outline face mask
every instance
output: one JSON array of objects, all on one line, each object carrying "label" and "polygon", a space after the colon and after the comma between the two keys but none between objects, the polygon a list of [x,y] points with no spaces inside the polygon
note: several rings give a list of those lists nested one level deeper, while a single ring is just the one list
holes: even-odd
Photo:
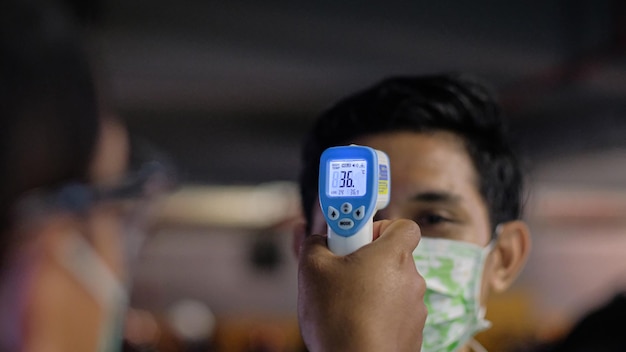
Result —
[{"label": "face mask", "polygon": [[485,310],[480,304],[481,281],[485,260],[492,247],[490,245],[484,248],[476,245],[460,241],[443,239],[422,238],[413,255],[417,269],[424,278],[426,283],[425,303],[428,309],[428,313],[423,334],[423,343],[422,352],[452,352],[462,346],[477,333],[490,327],[490,323],[484,319]]},{"label": "face mask", "polygon": [[94,249],[81,235],[75,234],[68,238],[57,254],[58,259],[61,263],[85,288],[97,301],[105,315],[99,337],[97,352],[111,352],[120,351],[123,332],[123,324],[128,304],[128,296],[126,288],[116,277]]}]

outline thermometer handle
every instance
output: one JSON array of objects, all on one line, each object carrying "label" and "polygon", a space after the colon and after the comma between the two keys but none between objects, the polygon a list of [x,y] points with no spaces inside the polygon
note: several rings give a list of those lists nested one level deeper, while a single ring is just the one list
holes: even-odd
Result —
[{"label": "thermometer handle", "polygon": [[358,232],[350,236],[346,237],[338,235],[328,225],[328,246],[331,251],[337,255],[347,255],[357,250],[363,246],[373,241],[373,220],[371,217],[362,227]]}]

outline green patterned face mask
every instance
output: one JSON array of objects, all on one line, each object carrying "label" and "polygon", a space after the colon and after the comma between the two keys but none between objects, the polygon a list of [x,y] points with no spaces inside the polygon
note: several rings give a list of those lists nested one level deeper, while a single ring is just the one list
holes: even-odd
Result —
[{"label": "green patterned face mask", "polygon": [[490,323],[484,319],[485,310],[480,304],[481,281],[485,260],[492,247],[491,245],[484,248],[473,244],[454,240],[442,239],[422,238],[418,246],[413,253],[414,260],[417,268],[426,281],[425,303],[428,309],[428,314],[423,334],[423,352],[453,352],[462,346],[478,332],[490,328]]}]

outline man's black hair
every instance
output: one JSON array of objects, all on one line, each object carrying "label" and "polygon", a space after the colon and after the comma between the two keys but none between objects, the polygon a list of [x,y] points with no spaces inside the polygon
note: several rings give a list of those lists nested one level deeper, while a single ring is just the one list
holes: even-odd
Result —
[{"label": "man's black hair", "polygon": [[518,161],[505,134],[500,108],[487,88],[476,79],[460,74],[390,77],[370,88],[343,99],[320,116],[305,140],[303,151],[303,168],[300,175],[300,189],[303,209],[307,222],[307,233],[311,230],[313,210],[317,205],[319,162],[322,152],[329,147],[347,144],[362,136],[398,131],[412,131],[422,133],[445,131],[453,133],[461,138],[477,172],[479,182],[477,186],[489,212],[492,229],[496,224],[520,218],[521,212],[523,178]]}]

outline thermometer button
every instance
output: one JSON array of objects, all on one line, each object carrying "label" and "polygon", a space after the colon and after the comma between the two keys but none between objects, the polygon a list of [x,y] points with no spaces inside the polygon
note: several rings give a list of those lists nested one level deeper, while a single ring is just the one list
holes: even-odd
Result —
[{"label": "thermometer button", "polygon": [[365,214],[365,206],[360,206],[354,211],[353,215],[354,219],[359,220],[363,219],[363,218]]},{"label": "thermometer button", "polygon": [[352,204],[348,202],[346,202],[341,205],[341,209],[344,214],[349,214],[352,210]]},{"label": "thermometer button", "polygon": [[329,219],[332,220],[336,220],[339,218],[339,214],[340,215],[338,210],[331,206],[330,207],[329,205],[327,214]]},{"label": "thermometer button", "polygon": [[344,218],[338,221],[338,227],[344,230],[348,230],[354,227],[354,223],[351,219],[347,218]]}]

